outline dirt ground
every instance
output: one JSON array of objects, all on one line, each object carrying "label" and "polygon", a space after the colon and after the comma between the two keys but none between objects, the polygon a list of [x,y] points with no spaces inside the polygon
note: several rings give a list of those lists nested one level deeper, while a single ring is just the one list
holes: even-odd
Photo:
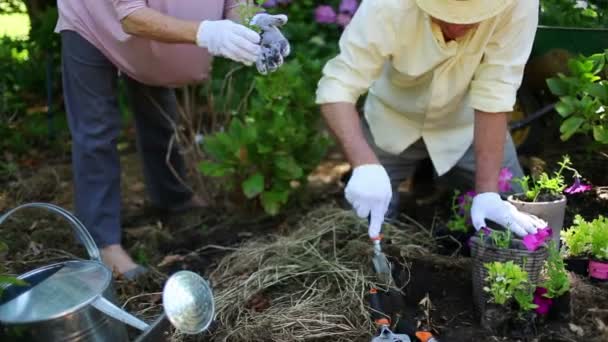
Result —
[{"label": "dirt ground", "polygon": [[[277,217],[243,216],[217,208],[194,212],[180,217],[172,217],[148,209],[138,158],[131,150],[121,156],[123,176],[122,180],[124,243],[137,261],[150,266],[153,271],[151,275],[134,283],[117,279],[117,292],[126,309],[146,320],[153,320],[161,311],[161,288],[166,277],[177,270],[188,269],[207,275],[230,249],[254,236],[284,231],[310,208],[330,200],[342,199],[341,177],[348,171],[348,165],[336,154],[323,163],[311,178],[311,190],[297,208]],[[422,319],[430,320],[439,334],[441,341],[608,341],[608,285],[596,284],[572,275],[574,308],[575,312],[571,322],[552,322],[538,325],[537,336],[526,339],[493,336],[481,329],[472,306],[471,265],[466,248],[445,237],[442,228],[448,213],[449,193],[424,199],[411,193],[403,193],[405,213],[436,234],[440,254],[402,261],[407,265],[409,282],[406,288],[406,315],[418,317],[420,301],[428,295],[431,311]],[[0,227],[0,237],[8,246],[8,250],[0,253],[0,262],[11,274],[19,274],[43,265],[76,257],[87,257],[83,248],[76,243],[68,226],[58,218],[40,211],[29,210],[15,216]],[[72,211],[72,191],[70,163],[64,160],[53,163],[41,163],[36,167],[22,169],[16,177],[4,180],[0,192],[0,213],[27,202],[50,202]],[[608,210],[608,191],[600,187],[593,192],[571,197],[565,224],[569,224],[577,212],[588,218]]]}]

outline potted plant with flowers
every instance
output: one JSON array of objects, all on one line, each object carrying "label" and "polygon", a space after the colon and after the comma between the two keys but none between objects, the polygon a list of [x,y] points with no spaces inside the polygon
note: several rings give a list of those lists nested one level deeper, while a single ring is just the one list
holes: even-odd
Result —
[{"label": "potted plant with flowers", "polygon": [[588,274],[588,267],[591,250],[591,239],[593,228],[593,222],[588,222],[581,215],[576,215],[574,219],[571,227],[561,232],[561,238],[565,252],[565,261],[566,269],[575,273],[586,277]]},{"label": "potted plant with flowers", "polygon": [[[581,176],[576,169],[573,168],[570,158],[566,155],[559,164],[559,169],[553,175],[543,172],[538,176],[532,179],[529,175],[512,180],[521,186],[523,192],[511,195],[506,199],[519,210],[536,216],[548,222],[553,232],[552,239],[558,243],[560,240],[560,235],[564,222],[564,218],[567,201],[565,194],[574,194],[590,190],[591,186],[581,183]],[[566,184],[563,173],[567,170],[573,173],[574,183],[570,188]]]},{"label": "potted plant with flowers", "polygon": [[567,320],[572,316],[570,289],[570,280],[561,254],[555,242],[551,241],[548,248],[548,256],[544,270],[544,282],[535,290],[534,302],[537,306],[536,313],[551,319],[560,319]]},{"label": "potted plant with flowers", "polygon": [[472,258],[473,260],[473,295],[477,310],[483,315],[486,309],[485,307],[488,302],[488,292],[484,290],[486,280],[489,275],[486,265],[495,262],[511,262],[517,265],[525,271],[529,278],[530,283],[535,285],[539,283],[541,279],[541,274],[547,255],[546,241],[551,235],[551,227],[539,229],[537,233],[533,234],[529,234],[522,239],[513,236],[509,229],[503,230],[495,230],[484,227],[475,235],[470,240]]}]

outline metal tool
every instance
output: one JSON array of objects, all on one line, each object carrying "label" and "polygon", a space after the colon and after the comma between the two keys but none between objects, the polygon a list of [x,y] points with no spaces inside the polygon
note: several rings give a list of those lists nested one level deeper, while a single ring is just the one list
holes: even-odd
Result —
[{"label": "metal tool", "polygon": [[[85,246],[92,260],[72,260],[42,267],[17,277],[26,282],[26,286],[14,285],[4,286],[4,295],[0,299],[0,340],[47,341],[106,341],[123,342],[129,340],[125,323],[143,331],[142,336],[163,325],[162,320],[157,320],[152,326],[118,307],[115,302],[112,284],[112,274],[109,268],[102,263],[98,249],[89,233],[78,219],[62,208],[47,203],[31,203],[17,207],[0,217],[0,224],[11,214],[22,208],[43,208],[59,214],[71,224],[77,236]],[[203,278],[192,272],[180,271],[171,276],[166,283],[163,290],[163,299],[164,315],[181,332],[188,334],[195,334],[206,330],[211,323],[215,310],[213,297],[210,287]]]},{"label": "metal tool", "polygon": [[392,266],[390,262],[382,250],[381,243],[382,235],[377,236],[379,237],[372,238],[374,249],[374,254],[372,258],[373,267],[378,279],[383,285],[390,286],[393,284],[392,270]]}]

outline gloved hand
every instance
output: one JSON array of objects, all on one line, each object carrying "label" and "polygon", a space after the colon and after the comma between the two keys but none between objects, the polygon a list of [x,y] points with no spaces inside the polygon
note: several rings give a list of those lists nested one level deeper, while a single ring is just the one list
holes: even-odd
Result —
[{"label": "gloved hand", "polygon": [[501,199],[498,193],[491,192],[487,192],[476,195],[473,199],[471,209],[471,217],[473,225],[477,231],[486,226],[486,219],[490,219],[500,225],[507,228],[520,237],[530,234],[535,234],[539,228],[547,227],[547,223],[538,217],[521,212],[510,203]]},{"label": "gloved hand", "polygon": [[258,26],[262,30],[261,37],[261,46],[262,52],[255,64],[260,74],[267,74],[267,72],[274,72],[283,64],[284,58],[288,56],[290,52],[290,44],[278,28],[287,23],[288,18],[285,14],[274,15],[270,15],[266,13],[258,13],[251,19],[250,24]]},{"label": "gloved hand", "polygon": [[259,44],[261,39],[260,35],[254,31],[244,26],[229,20],[204,20],[199,26],[197,34],[197,45],[201,47],[207,48],[211,55],[225,57],[249,66],[256,62],[261,53],[261,48]]},{"label": "gloved hand", "polygon": [[354,169],[351,177],[345,189],[345,196],[347,200],[353,207],[359,217],[364,218],[370,217],[369,235],[371,239],[378,236],[392,197],[392,189],[389,177],[382,165],[378,164],[368,164],[359,166]]}]

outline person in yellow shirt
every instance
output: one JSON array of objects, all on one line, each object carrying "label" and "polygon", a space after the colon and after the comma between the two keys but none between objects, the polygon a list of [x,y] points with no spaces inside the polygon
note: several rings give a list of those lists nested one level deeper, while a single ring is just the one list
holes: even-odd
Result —
[{"label": "person in yellow shirt", "polygon": [[[513,143],[507,131],[507,113],[512,110],[523,75],[523,70],[531,51],[538,22],[539,0],[364,0],[339,40],[340,53],[325,65],[317,91],[316,100],[330,129],[337,139],[354,170],[345,189],[345,197],[359,216],[370,218],[369,236],[376,237],[389,208],[395,209],[399,198],[393,195],[398,185],[413,174],[417,161],[430,156],[438,177],[455,170],[467,174],[477,193],[473,200],[471,211],[473,224],[477,230],[485,226],[488,219],[508,228],[521,237],[547,224],[538,218],[523,213],[502,199],[498,191],[498,180],[500,169],[507,166],[516,178],[523,174]],[[363,122],[359,118],[355,105],[359,97],[367,92]]]}]

